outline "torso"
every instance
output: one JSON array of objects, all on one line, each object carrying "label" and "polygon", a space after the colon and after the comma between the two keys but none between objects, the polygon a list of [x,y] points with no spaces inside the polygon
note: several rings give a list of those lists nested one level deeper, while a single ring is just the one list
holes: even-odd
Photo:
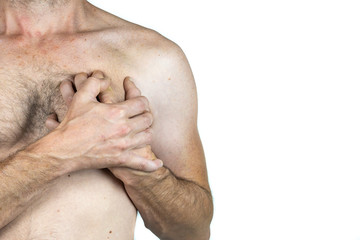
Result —
[{"label": "torso", "polygon": [[[10,39],[5,37],[0,39],[0,133],[0,160],[42,137],[48,133],[44,123],[48,115],[55,112],[61,120],[66,113],[66,108],[59,91],[59,83],[65,79],[72,79],[75,74],[81,72],[91,72],[95,70],[103,70],[110,78],[117,79],[112,87],[118,92],[119,101],[123,100],[124,96],[121,79],[131,74],[130,64],[122,51],[112,49],[111,44],[104,40],[100,41],[96,32],[86,34],[79,34],[73,37],[60,37],[53,40],[38,44],[25,44],[21,38]],[[17,218],[0,231],[0,240],[61,239],[133,239],[136,212],[135,208],[127,195],[121,182],[115,178],[106,170],[85,170],[58,178],[50,189]]]}]

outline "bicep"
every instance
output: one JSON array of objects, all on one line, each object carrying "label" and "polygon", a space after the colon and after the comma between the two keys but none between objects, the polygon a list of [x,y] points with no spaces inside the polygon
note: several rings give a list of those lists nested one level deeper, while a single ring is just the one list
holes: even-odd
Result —
[{"label": "bicep", "polygon": [[178,53],[170,66],[168,64],[167,72],[163,74],[163,80],[154,83],[153,90],[154,94],[151,94],[150,101],[154,117],[153,128],[154,132],[152,144],[152,148],[157,157],[163,161],[165,166],[169,168],[177,177],[196,182],[203,187],[209,189],[205,159],[204,153],[197,127],[197,97],[194,79],[189,65],[184,55]]},{"label": "bicep", "polygon": [[179,127],[179,130],[173,131],[173,126],[156,125],[156,129],[158,127],[162,128],[162,131],[154,130],[154,138],[152,148],[156,156],[163,161],[165,166],[169,168],[177,177],[192,181],[208,189],[209,189],[206,169],[205,158],[200,138],[197,130],[195,129],[191,130]]}]

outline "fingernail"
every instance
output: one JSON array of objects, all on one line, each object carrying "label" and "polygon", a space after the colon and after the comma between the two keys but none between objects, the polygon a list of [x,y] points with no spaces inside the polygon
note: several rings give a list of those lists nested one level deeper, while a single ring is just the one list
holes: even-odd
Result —
[{"label": "fingernail", "polygon": [[96,70],[93,74],[94,77],[102,79],[103,77],[104,79],[104,75],[102,71],[97,70],[97,72]]},{"label": "fingernail", "polygon": [[124,78],[131,82],[133,82],[133,79],[131,77],[127,76],[128,77]]},{"label": "fingernail", "polygon": [[78,80],[86,80],[88,78],[88,74],[83,72],[82,73],[76,74],[74,78],[74,82]]},{"label": "fingernail", "polygon": [[156,159],[158,160],[155,160],[156,164],[159,168],[163,167],[163,161],[160,160],[160,159]]}]

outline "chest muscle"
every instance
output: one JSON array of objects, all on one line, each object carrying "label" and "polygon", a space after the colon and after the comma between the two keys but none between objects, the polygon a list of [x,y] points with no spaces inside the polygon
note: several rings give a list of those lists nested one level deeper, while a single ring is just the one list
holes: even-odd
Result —
[{"label": "chest muscle", "polygon": [[66,110],[59,88],[60,82],[71,77],[65,72],[53,71],[55,72],[35,73],[27,74],[27,69],[22,70],[16,67],[1,69],[0,74],[0,113],[0,141],[2,145],[9,147],[21,143],[28,143],[37,139],[43,136],[48,132],[45,126],[45,121],[48,115],[55,112],[63,115]]}]

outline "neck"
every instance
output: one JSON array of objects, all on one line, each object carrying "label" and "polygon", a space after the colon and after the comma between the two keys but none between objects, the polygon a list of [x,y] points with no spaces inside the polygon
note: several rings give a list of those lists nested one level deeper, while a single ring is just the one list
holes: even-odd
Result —
[{"label": "neck", "polygon": [[85,17],[85,0],[0,0],[0,32],[7,35],[23,35],[27,37],[45,37],[43,36],[59,33],[71,33],[80,31],[82,23]]}]

